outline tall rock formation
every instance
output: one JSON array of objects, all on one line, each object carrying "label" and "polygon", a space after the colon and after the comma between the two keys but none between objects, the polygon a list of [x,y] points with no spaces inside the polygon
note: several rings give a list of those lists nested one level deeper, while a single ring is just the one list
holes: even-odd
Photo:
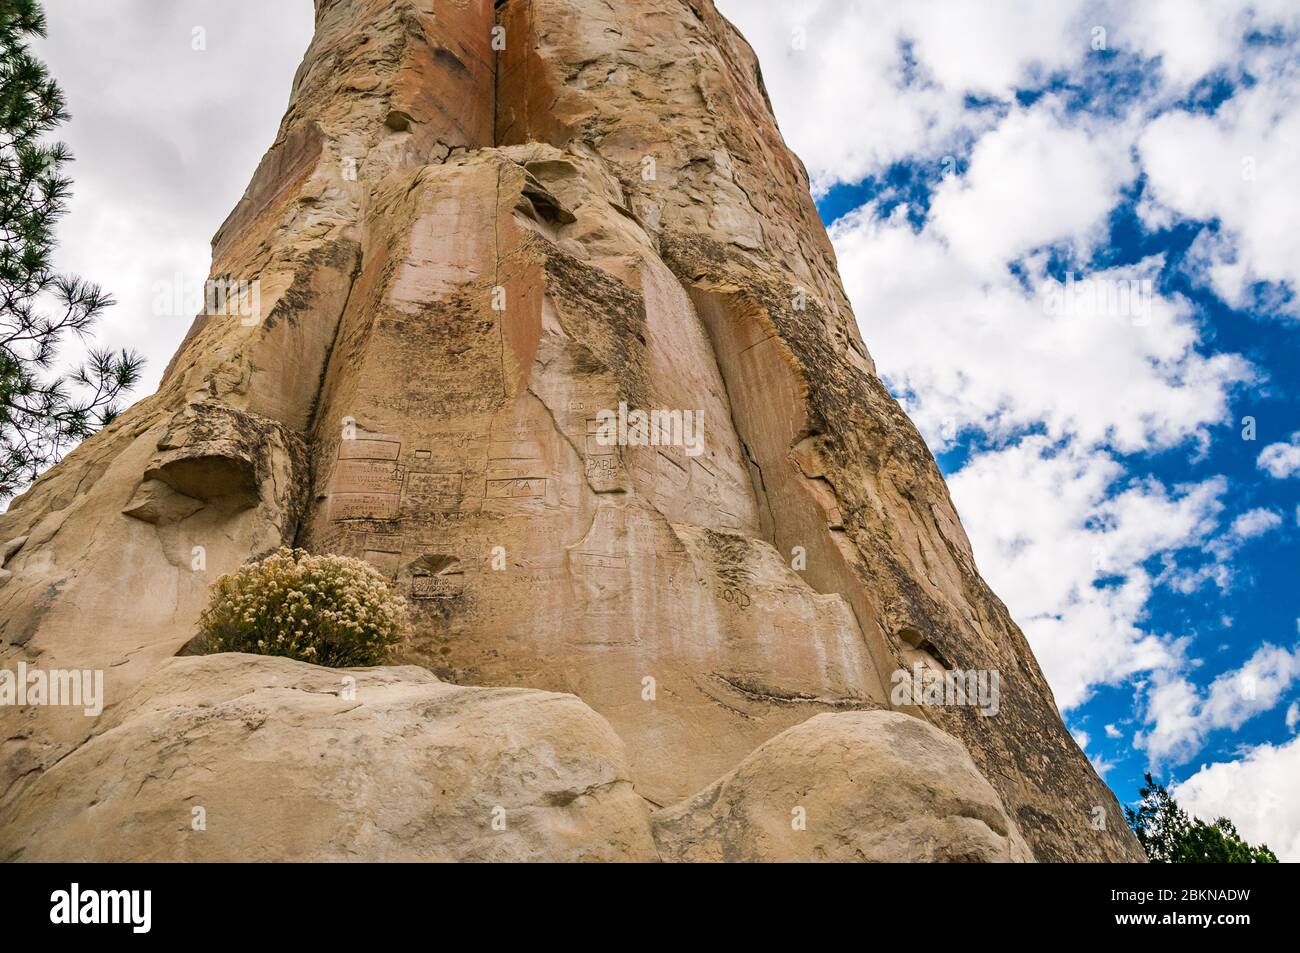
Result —
[{"label": "tall rock formation", "polygon": [[[162,387],[52,469],[1,517],[0,666],[103,670],[109,709],[98,719],[66,707],[0,708],[0,858],[123,857],[146,834],[164,838],[150,856],[239,857],[242,841],[185,839],[190,805],[211,797],[227,818],[243,804],[212,787],[228,771],[255,792],[305,788],[286,763],[327,784],[299,755],[318,747],[388,781],[314,800],[310,823],[259,821],[256,856],[426,856],[639,859],[668,859],[783,858],[1130,860],[1142,857],[1110,793],[1067,733],[1024,637],[983,581],[932,455],[878,378],[847,301],[801,165],[782,143],[753,51],[707,0],[316,0],[316,29],[277,139],[213,244],[213,278],[256,284],[257,313],[200,315],[168,368]],[[414,605],[418,631],[399,667],[365,674],[355,704],[373,706],[321,739],[315,695],[338,674],[272,659],[180,659],[214,578],[282,544],[362,557],[382,569]],[[932,672],[997,674],[994,706],[900,704],[892,684],[915,665]],[[438,741],[392,745],[392,732],[453,737],[483,774],[426,818],[402,779],[451,770]],[[509,849],[480,845],[491,809],[519,806],[533,826]],[[324,845],[333,811],[370,835],[351,850]],[[642,442],[638,411],[670,423]],[[807,839],[790,819],[804,810]]]}]

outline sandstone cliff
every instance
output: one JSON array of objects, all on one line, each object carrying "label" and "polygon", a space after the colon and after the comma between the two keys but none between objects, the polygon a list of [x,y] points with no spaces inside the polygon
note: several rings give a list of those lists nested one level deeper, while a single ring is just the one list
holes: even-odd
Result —
[{"label": "sandstone cliff", "polygon": [[[258,313],[200,315],[157,391],[71,455],[0,516],[0,666],[104,670],[109,711],[99,719],[68,708],[0,708],[0,858],[123,857],[156,833],[151,858],[955,859],[1140,860],[1113,798],[1068,734],[1023,636],[981,578],[933,457],[878,378],[847,301],[801,165],[781,141],[753,51],[707,0],[316,0],[316,29],[277,139],[213,244],[213,278],[257,283]],[[339,673],[249,656],[178,661],[215,577],[282,544],[363,557],[382,569],[415,606],[419,633],[399,667],[355,674],[356,700],[337,705]],[[997,714],[970,706],[900,705],[890,695],[894,673],[918,664],[935,671],[998,673]],[[698,413],[700,442],[608,443],[601,427],[618,408]],[[194,804],[226,819],[227,836],[188,837]],[[528,819],[494,846],[493,810]],[[275,790],[280,813],[253,816],[257,791]],[[239,797],[210,782],[240,775]]]}]

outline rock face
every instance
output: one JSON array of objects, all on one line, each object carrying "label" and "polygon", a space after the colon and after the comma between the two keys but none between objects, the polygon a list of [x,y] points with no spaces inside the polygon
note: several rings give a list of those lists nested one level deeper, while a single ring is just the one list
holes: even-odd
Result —
[{"label": "rock face", "polygon": [[[150,693],[165,694],[213,579],[282,544],[367,558],[414,603],[419,633],[403,660],[460,686],[528,687],[511,705],[559,705],[540,692],[572,693],[606,719],[626,747],[628,778],[655,809],[683,801],[732,771],[819,771],[817,759],[787,759],[775,736],[822,713],[901,709],[927,736],[913,745],[889,739],[863,749],[961,762],[952,800],[934,797],[928,782],[897,796],[931,817],[906,828],[917,858],[1141,859],[1114,800],[1069,736],[1023,636],[981,577],[932,455],[878,378],[844,294],[801,165],[782,143],[752,50],[707,0],[316,0],[316,28],[278,137],[213,245],[213,277],[256,290],[196,319],[159,388],[43,477],[0,520],[0,666],[103,670],[112,723],[136,735],[137,768],[148,771]],[[22,820],[77,802],[109,734],[77,708],[0,708],[0,856],[50,856],[62,850]],[[905,704],[890,692],[896,673],[917,664],[934,673],[996,673],[997,706]],[[694,806],[671,823],[672,857],[782,856],[763,836],[689,845],[688,829],[707,839],[717,828]],[[826,833],[827,856],[905,856],[912,848]],[[645,843],[628,836],[615,845],[533,846],[556,857],[638,856]],[[797,729],[863,739],[865,715],[841,715]],[[874,818],[850,806],[852,784],[826,783],[843,825]],[[332,857],[330,845],[285,842],[255,856]],[[956,803],[978,805],[978,835],[952,820]],[[453,850],[431,832],[423,844],[448,856],[480,856],[471,842]],[[582,751],[616,761],[594,727]],[[281,719],[306,719],[301,700],[278,699]],[[410,698],[452,690],[427,681]],[[346,730],[381,733],[380,720]]]}]

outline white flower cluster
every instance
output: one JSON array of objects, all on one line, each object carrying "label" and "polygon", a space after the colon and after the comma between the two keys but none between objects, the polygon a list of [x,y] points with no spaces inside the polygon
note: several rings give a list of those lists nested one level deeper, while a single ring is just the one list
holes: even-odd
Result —
[{"label": "white flower cluster", "polygon": [[407,602],[389,588],[384,577],[365,561],[337,555],[312,555],[302,550],[282,548],[274,554],[222,577],[214,584],[212,601],[199,620],[206,652],[246,652],[287,657],[334,667],[379,664],[407,636],[410,626]]}]

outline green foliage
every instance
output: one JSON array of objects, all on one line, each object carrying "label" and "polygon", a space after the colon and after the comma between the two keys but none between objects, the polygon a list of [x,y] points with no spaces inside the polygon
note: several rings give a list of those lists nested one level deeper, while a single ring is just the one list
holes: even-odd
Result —
[{"label": "green foliage", "polygon": [[1276,855],[1266,846],[1251,847],[1239,835],[1233,823],[1223,816],[1210,824],[1196,818],[1190,818],[1178,805],[1172,796],[1147,773],[1144,786],[1139,790],[1142,800],[1137,809],[1125,808],[1127,820],[1152,862],[1173,863],[1278,863]]},{"label": "green foliage", "polygon": [[280,656],[332,667],[380,665],[410,631],[407,603],[389,588],[382,574],[363,560],[331,555],[311,555],[302,550],[284,548],[215,582],[211,602],[200,618],[201,645],[203,653],[236,652]]},{"label": "green foliage", "polygon": [[45,17],[37,0],[0,0],[0,503],[59,459],[65,450],[114,418],[119,397],[138,381],[143,362],[137,354],[90,348],[86,362],[67,375],[50,373],[61,343],[68,331],[86,338],[95,320],[114,301],[96,285],[52,271],[53,226],[66,209],[71,183],[59,170],[71,157],[63,144],[44,142],[43,137],[68,118],[62,93],[41,62],[32,55],[26,42],[45,33]]}]

